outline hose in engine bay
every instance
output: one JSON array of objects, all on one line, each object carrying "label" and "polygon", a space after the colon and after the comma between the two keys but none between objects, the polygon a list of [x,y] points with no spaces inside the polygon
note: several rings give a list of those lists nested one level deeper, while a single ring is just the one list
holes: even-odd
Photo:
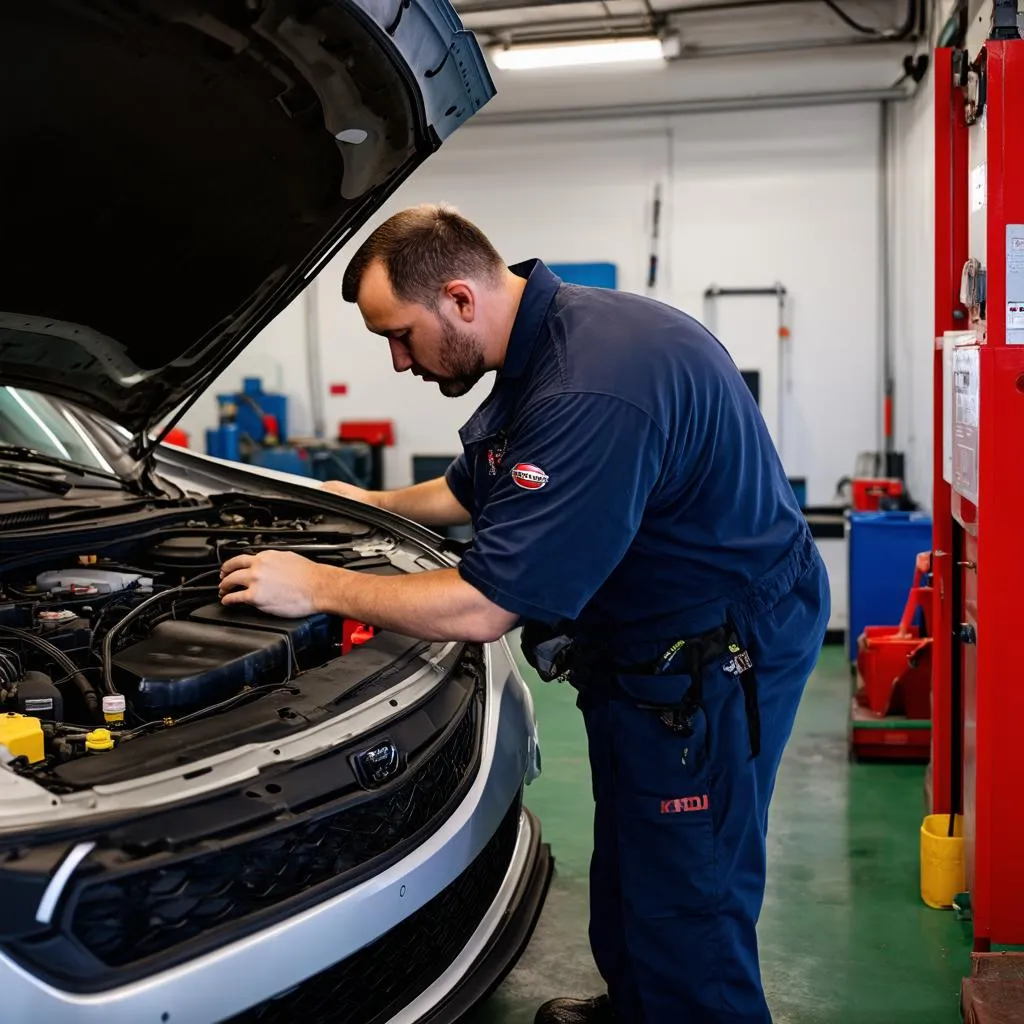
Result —
[{"label": "hose in engine bay", "polygon": [[[199,574],[187,583],[153,595],[131,609],[110,628],[104,636],[102,648],[102,676],[103,686],[108,694],[118,696],[119,692],[113,682],[112,671],[113,640],[130,622],[154,605],[171,597],[194,591],[219,590],[220,568]],[[196,582],[209,577],[216,577],[219,583],[197,586]]]},{"label": "hose in engine bay", "polygon": [[0,624],[0,634],[12,636],[35,647],[62,667],[80,691],[89,711],[94,717],[99,718],[100,704],[99,694],[94,686],[69,656],[47,640],[32,633],[15,627]]}]

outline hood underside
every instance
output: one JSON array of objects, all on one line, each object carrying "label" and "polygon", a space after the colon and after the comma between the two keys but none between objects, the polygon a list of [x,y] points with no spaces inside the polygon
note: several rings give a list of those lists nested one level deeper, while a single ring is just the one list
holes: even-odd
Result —
[{"label": "hood underside", "polygon": [[457,124],[474,113],[494,93],[482,57],[445,0],[80,0],[36,0],[5,6],[0,18],[0,75],[6,157],[0,164],[0,230],[6,257],[0,281],[0,384],[25,386],[66,398],[118,422],[136,435],[139,455],[147,433],[203,390]]}]

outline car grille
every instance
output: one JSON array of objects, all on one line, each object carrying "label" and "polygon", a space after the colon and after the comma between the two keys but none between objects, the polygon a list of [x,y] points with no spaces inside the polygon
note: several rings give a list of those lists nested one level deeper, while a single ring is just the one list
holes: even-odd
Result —
[{"label": "car grille", "polygon": [[287,991],[229,1020],[228,1024],[320,1024],[380,1024],[420,995],[453,963],[468,942],[497,895],[512,860],[518,836],[522,799],[516,799],[490,841],[467,869],[451,885],[400,924],[358,952]]},{"label": "car grille", "polygon": [[[84,886],[73,912],[70,929],[78,942],[109,967],[122,967],[194,939],[218,927],[275,908],[320,886],[340,891],[354,874],[361,876],[374,860],[386,860],[398,847],[437,828],[446,817],[476,763],[480,700],[474,697],[442,746],[403,783],[362,803],[174,864]],[[321,900],[330,892],[317,892]],[[238,938],[237,925],[230,935]]]}]

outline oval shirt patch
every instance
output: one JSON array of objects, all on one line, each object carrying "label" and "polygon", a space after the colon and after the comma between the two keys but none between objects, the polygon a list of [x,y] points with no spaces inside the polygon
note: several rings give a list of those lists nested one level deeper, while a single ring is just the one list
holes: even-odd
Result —
[{"label": "oval shirt patch", "polygon": [[512,468],[511,475],[517,485],[528,490],[536,490],[545,486],[549,479],[548,475],[536,465],[521,463]]}]

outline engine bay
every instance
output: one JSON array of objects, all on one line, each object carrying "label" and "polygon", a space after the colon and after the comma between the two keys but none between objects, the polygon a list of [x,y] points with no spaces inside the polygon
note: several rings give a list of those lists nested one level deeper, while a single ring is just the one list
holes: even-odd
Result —
[{"label": "engine bay", "polygon": [[[0,581],[0,755],[14,771],[28,775],[56,793],[80,788],[107,774],[93,763],[69,770],[84,761],[101,762],[115,751],[148,746],[181,763],[182,726],[221,719],[210,728],[230,741],[239,712],[267,700],[262,722],[305,718],[354,684],[327,671],[357,648],[382,647],[382,658],[393,658],[398,648],[372,626],[322,614],[299,619],[276,618],[246,606],[224,607],[217,598],[221,564],[236,554],[279,548],[356,571],[396,574],[411,570],[409,546],[369,524],[318,510],[300,501],[249,502],[236,495],[210,498],[201,508],[161,515],[159,523],[105,532],[103,543],[87,544],[71,557],[63,543],[16,550],[6,542]],[[119,774],[135,772],[150,759],[136,755]]]}]

